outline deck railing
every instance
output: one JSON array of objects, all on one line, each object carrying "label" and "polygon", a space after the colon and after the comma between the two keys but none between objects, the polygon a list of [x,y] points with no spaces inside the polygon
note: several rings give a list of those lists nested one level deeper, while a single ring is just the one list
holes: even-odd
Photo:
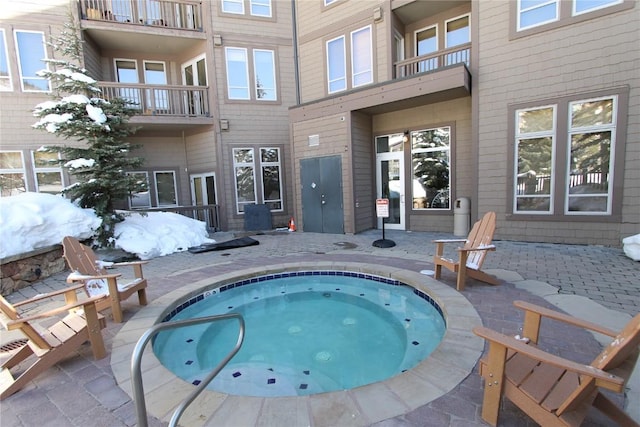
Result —
[{"label": "deck railing", "polygon": [[154,85],[138,84],[126,84],[111,82],[100,82],[99,85],[104,99],[122,98],[128,100],[134,108],[138,110],[140,115],[169,116],[210,117],[208,88],[203,86]]},{"label": "deck railing", "polygon": [[187,30],[202,31],[202,6],[201,1],[180,0],[80,0],[82,19],[113,22],[131,25],[140,25],[162,27]]},{"label": "deck railing", "polygon": [[419,73],[435,70],[442,67],[460,63],[464,63],[469,67],[471,56],[471,42],[457,47],[442,50],[432,54],[418,56],[401,61],[395,63],[395,78],[407,77]]},{"label": "deck railing", "polygon": [[178,206],[158,207],[134,209],[138,212],[171,212],[180,214],[190,218],[205,222],[208,231],[220,231],[219,209],[219,205],[193,205],[191,206]]}]

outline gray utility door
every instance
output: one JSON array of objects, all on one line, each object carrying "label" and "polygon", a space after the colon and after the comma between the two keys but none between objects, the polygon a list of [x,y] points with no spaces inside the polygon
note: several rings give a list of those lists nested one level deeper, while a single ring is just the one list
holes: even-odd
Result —
[{"label": "gray utility door", "polygon": [[330,156],[300,160],[302,188],[303,231],[340,234],[344,233],[344,223],[341,156]]}]

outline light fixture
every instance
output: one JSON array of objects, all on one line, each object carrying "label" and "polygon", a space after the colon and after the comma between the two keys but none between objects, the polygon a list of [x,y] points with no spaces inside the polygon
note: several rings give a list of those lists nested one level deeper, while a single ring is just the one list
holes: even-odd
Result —
[{"label": "light fixture", "polygon": [[409,130],[405,130],[407,131],[404,131],[404,134],[402,139],[403,143],[408,143],[409,141]]}]

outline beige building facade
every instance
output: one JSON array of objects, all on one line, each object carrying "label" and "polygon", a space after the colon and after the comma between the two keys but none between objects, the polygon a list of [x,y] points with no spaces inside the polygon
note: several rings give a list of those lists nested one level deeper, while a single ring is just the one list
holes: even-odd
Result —
[{"label": "beige building facade", "polygon": [[36,104],[48,99],[49,88],[35,76],[38,52],[50,59],[57,55],[44,42],[60,31],[70,9],[80,26],[84,47],[84,65],[99,83],[105,97],[126,97],[139,107],[131,123],[140,128],[130,142],[141,146],[134,154],[146,160],[138,174],[149,182],[150,193],[134,195],[123,208],[165,208],[196,205],[217,205],[220,229],[237,230],[245,226],[245,208],[254,204],[269,206],[274,226],[284,226],[292,215],[300,232],[355,233],[382,226],[375,200],[389,200],[385,229],[450,232],[465,214],[473,221],[489,210],[497,212],[497,239],[621,246],[621,238],[640,232],[640,35],[640,7],[633,0],[551,0],[547,2],[428,0],[180,0],[159,2],[152,0],[6,0],[0,13],[0,169],[3,196],[22,191],[58,191],[71,180],[63,170],[47,167],[37,148],[62,141],[30,127],[35,121],[30,112]]},{"label": "beige building facade", "polygon": [[[305,176],[301,165],[310,157],[335,157],[341,160],[342,207],[344,232],[357,232],[382,225],[374,207],[376,198],[389,198],[390,212],[384,226],[403,230],[451,232],[466,211],[473,221],[489,210],[497,212],[497,238],[512,240],[619,245],[622,238],[640,232],[639,128],[640,62],[639,35],[640,9],[635,1],[601,1],[567,0],[543,2],[497,1],[370,1],[320,0],[297,2],[301,103],[290,110],[294,176]],[[305,194],[316,191],[302,180],[295,180],[296,212],[305,229],[308,217],[315,232],[322,221],[315,212],[306,213]]]}]

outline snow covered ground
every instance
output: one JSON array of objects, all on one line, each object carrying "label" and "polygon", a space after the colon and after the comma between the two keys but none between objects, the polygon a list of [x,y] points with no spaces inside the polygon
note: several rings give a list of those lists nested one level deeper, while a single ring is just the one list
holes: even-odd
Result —
[{"label": "snow covered ground", "polygon": [[[31,251],[35,249],[61,243],[64,236],[71,235],[81,240],[89,238],[93,235],[93,230],[99,226],[100,220],[91,209],[81,209],[63,197],[41,193],[28,192],[16,196],[0,198],[0,259]],[[205,223],[175,213],[151,212],[145,215],[131,213],[123,222],[116,225],[115,234],[116,238],[115,247],[136,255],[141,259],[149,259],[185,250],[190,247],[215,242],[208,237]]]}]

